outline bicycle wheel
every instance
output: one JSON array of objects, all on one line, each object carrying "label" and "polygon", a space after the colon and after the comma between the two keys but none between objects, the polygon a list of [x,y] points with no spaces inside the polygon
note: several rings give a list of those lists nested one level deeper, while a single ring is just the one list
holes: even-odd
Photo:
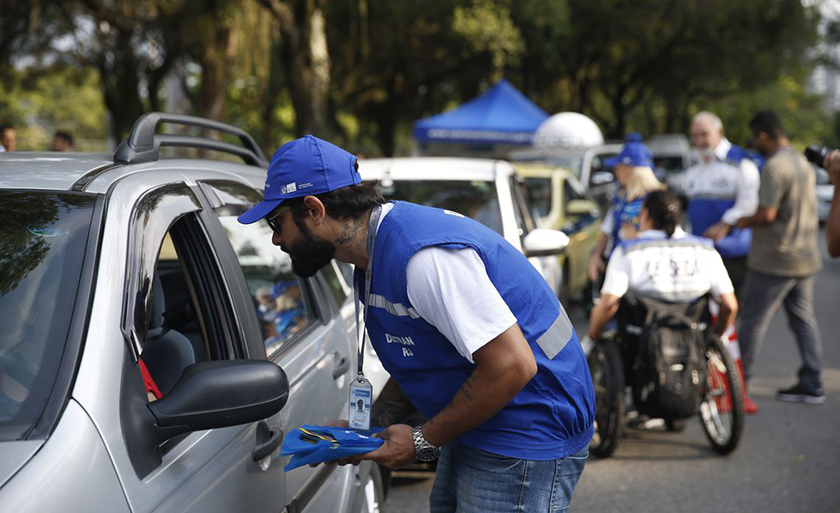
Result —
[{"label": "bicycle wheel", "polygon": [[592,377],[596,401],[595,432],[590,443],[590,451],[599,457],[604,458],[613,454],[624,431],[625,411],[624,391],[625,385],[623,367],[623,363],[619,349],[613,338],[615,333],[610,332],[596,342],[587,359]]},{"label": "bicycle wheel", "polygon": [[736,448],[742,435],[744,423],[744,413],[741,381],[735,361],[717,337],[708,342],[705,355],[707,366],[706,385],[701,391],[700,418],[705,432],[714,450],[721,454],[728,454]]}]

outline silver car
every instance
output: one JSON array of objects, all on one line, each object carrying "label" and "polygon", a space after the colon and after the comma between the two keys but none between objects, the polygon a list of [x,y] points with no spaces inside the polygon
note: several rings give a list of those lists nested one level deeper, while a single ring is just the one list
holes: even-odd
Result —
[{"label": "silver car", "polygon": [[[50,512],[55,511],[220,511],[377,511],[384,499],[381,475],[376,465],[305,467],[284,473],[288,459],[279,456],[283,435],[301,424],[318,424],[346,417],[349,383],[354,374],[356,345],[351,290],[337,265],[331,265],[309,280],[292,275],[290,258],[270,244],[271,230],[263,223],[241,226],[235,217],[259,200],[265,174],[265,157],[250,137],[236,128],[186,116],[143,115],[115,155],[36,153],[3,153],[0,161],[0,401],[0,511]],[[225,132],[241,139],[241,146],[194,137],[154,134],[159,122],[195,125]],[[188,146],[232,153],[244,159],[246,164],[194,159],[160,159],[160,146]],[[380,386],[385,382],[379,367],[367,372]]]}]

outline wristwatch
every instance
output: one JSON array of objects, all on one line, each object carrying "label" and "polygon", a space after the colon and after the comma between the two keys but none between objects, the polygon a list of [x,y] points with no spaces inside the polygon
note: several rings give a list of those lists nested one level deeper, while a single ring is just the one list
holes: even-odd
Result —
[{"label": "wristwatch", "polygon": [[426,440],[422,433],[422,426],[418,426],[413,429],[412,436],[415,448],[416,455],[418,460],[424,462],[432,461],[438,457],[440,453],[440,448],[433,445]]}]

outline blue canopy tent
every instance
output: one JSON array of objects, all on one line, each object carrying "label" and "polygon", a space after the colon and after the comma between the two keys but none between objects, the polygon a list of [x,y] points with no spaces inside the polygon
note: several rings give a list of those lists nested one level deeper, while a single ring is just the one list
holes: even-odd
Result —
[{"label": "blue canopy tent", "polygon": [[[503,154],[511,149],[531,144],[535,131],[544,120],[548,118],[548,114],[524,96],[507,81],[503,80],[480,96],[450,111],[414,122],[414,138],[423,154],[445,154],[472,153]],[[453,143],[455,147],[446,147]]]}]

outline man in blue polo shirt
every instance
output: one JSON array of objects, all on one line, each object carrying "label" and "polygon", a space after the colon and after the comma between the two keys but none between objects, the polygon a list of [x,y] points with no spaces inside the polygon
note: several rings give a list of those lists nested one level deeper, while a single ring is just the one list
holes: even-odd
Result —
[{"label": "man in blue polo shirt", "polygon": [[368,459],[395,469],[420,459],[428,461],[440,455],[437,476],[430,500],[431,511],[552,511],[568,507],[588,453],[588,444],[593,432],[594,394],[585,356],[567,315],[547,284],[523,255],[492,230],[458,213],[401,202],[386,203],[373,184],[361,184],[355,157],[328,142],[309,136],[284,144],[272,158],[265,187],[265,199],[239,218],[245,224],[265,218],[274,231],[272,242],[291,256],[295,273],[310,277],[333,258],[356,265],[356,285],[367,307],[366,326],[376,353],[393,378],[376,403],[404,394],[429,419],[423,426],[389,425],[381,435],[386,440],[382,447],[355,460]]}]

